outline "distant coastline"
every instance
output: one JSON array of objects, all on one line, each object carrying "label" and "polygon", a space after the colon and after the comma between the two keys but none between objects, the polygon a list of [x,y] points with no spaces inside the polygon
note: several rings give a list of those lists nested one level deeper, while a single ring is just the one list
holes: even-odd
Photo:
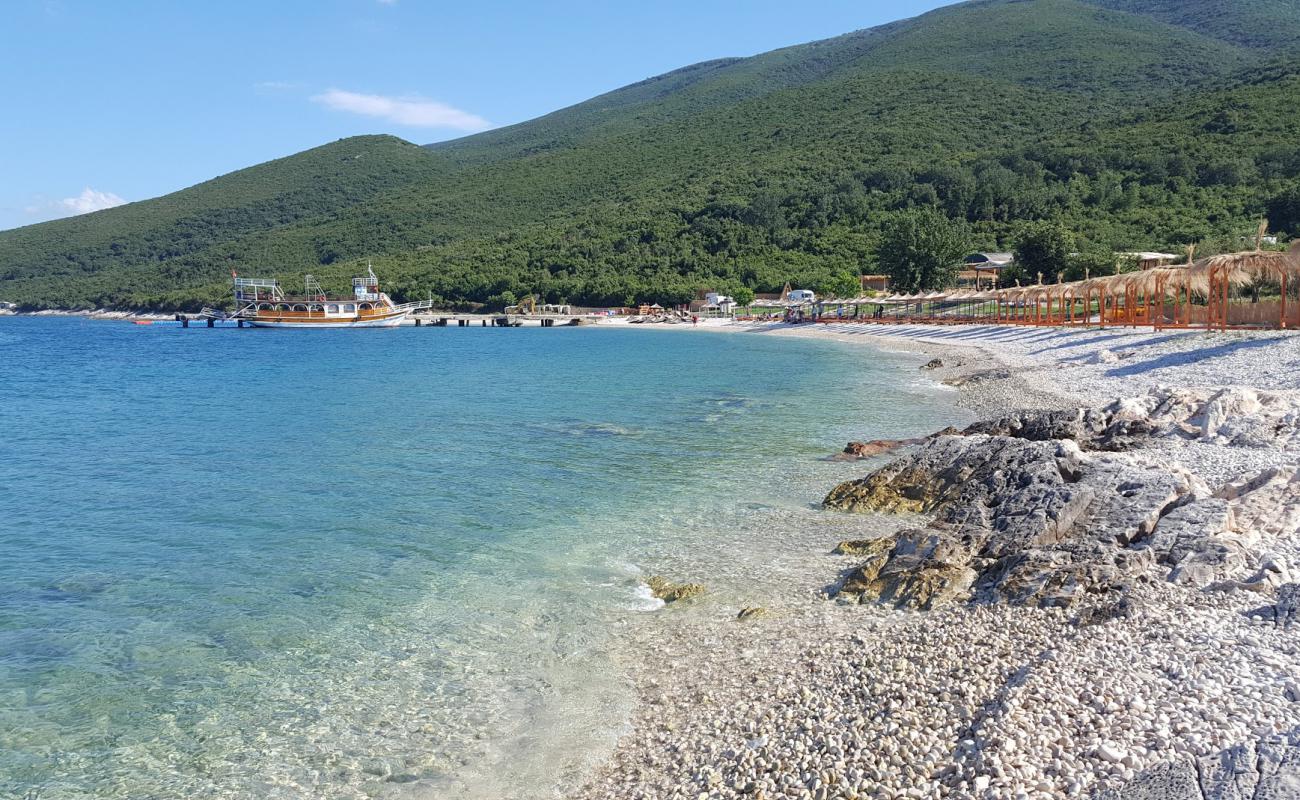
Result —
[{"label": "distant coastline", "polygon": [[31,317],[83,317],[91,319],[114,320],[149,319],[156,320],[173,318],[176,313],[156,310],[122,310],[109,308],[87,309],[45,309],[33,311],[23,310],[12,304],[0,304],[0,316]]}]

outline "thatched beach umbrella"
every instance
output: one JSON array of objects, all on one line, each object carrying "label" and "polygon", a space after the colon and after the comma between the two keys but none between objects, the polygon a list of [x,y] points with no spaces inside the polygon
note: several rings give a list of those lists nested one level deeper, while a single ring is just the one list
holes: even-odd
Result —
[{"label": "thatched beach umbrella", "polygon": [[1300,277],[1300,241],[1294,242],[1288,251],[1262,251],[1257,240],[1257,250],[1214,256],[1200,260],[1188,268],[1189,279],[1204,287],[1208,300],[1207,327],[1229,328],[1228,318],[1230,289],[1234,286],[1240,287],[1276,282],[1280,288],[1280,297],[1278,327],[1287,328],[1286,311],[1288,285]]}]

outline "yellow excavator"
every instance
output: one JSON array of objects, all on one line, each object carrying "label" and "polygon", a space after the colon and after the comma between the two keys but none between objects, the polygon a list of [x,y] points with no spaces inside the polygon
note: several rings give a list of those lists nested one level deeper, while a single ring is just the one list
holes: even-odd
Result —
[{"label": "yellow excavator", "polygon": [[535,295],[529,294],[519,300],[515,305],[505,307],[505,313],[509,314],[524,315],[533,315],[537,313],[537,303]]}]

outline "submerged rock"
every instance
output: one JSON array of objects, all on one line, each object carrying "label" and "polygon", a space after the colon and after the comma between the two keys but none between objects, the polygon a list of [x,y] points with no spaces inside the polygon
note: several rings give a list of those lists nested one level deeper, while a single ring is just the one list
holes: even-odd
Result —
[{"label": "submerged rock", "polygon": [[767,609],[763,607],[744,607],[739,612],[736,619],[742,621],[754,619],[768,615]]},{"label": "submerged rock", "polygon": [[859,555],[876,555],[882,552],[888,552],[893,546],[893,539],[886,536],[874,539],[841,541],[833,550],[833,554],[858,556]]},{"label": "submerged rock", "polygon": [[669,603],[703,594],[706,590],[702,584],[694,583],[674,583],[661,576],[648,577],[646,583],[654,597]]},{"label": "submerged rock", "polygon": [[923,370],[931,370],[941,368],[945,365],[942,359],[935,357],[919,368]]},{"label": "submerged rock", "polygon": [[850,441],[841,452],[830,458],[834,461],[853,461],[871,458],[891,451],[903,446],[915,444],[925,440],[913,438],[914,439],[882,440],[873,440],[865,442]]}]

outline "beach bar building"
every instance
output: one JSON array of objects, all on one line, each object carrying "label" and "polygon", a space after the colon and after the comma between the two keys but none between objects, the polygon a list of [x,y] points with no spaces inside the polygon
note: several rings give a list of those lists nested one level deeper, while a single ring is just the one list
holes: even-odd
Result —
[{"label": "beach bar building", "polygon": [[1168,266],[1178,259],[1179,255],[1166,253],[1145,251],[1121,253],[1116,254],[1119,259],[1130,260],[1142,271]]},{"label": "beach bar building", "polygon": [[1014,262],[1014,254],[1007,252],[979,252],[967,256],[964,260],[964,267],[958,276],[959,284],[979,289],[982,285],[991,288],[995,287],[1001,270]]}]

